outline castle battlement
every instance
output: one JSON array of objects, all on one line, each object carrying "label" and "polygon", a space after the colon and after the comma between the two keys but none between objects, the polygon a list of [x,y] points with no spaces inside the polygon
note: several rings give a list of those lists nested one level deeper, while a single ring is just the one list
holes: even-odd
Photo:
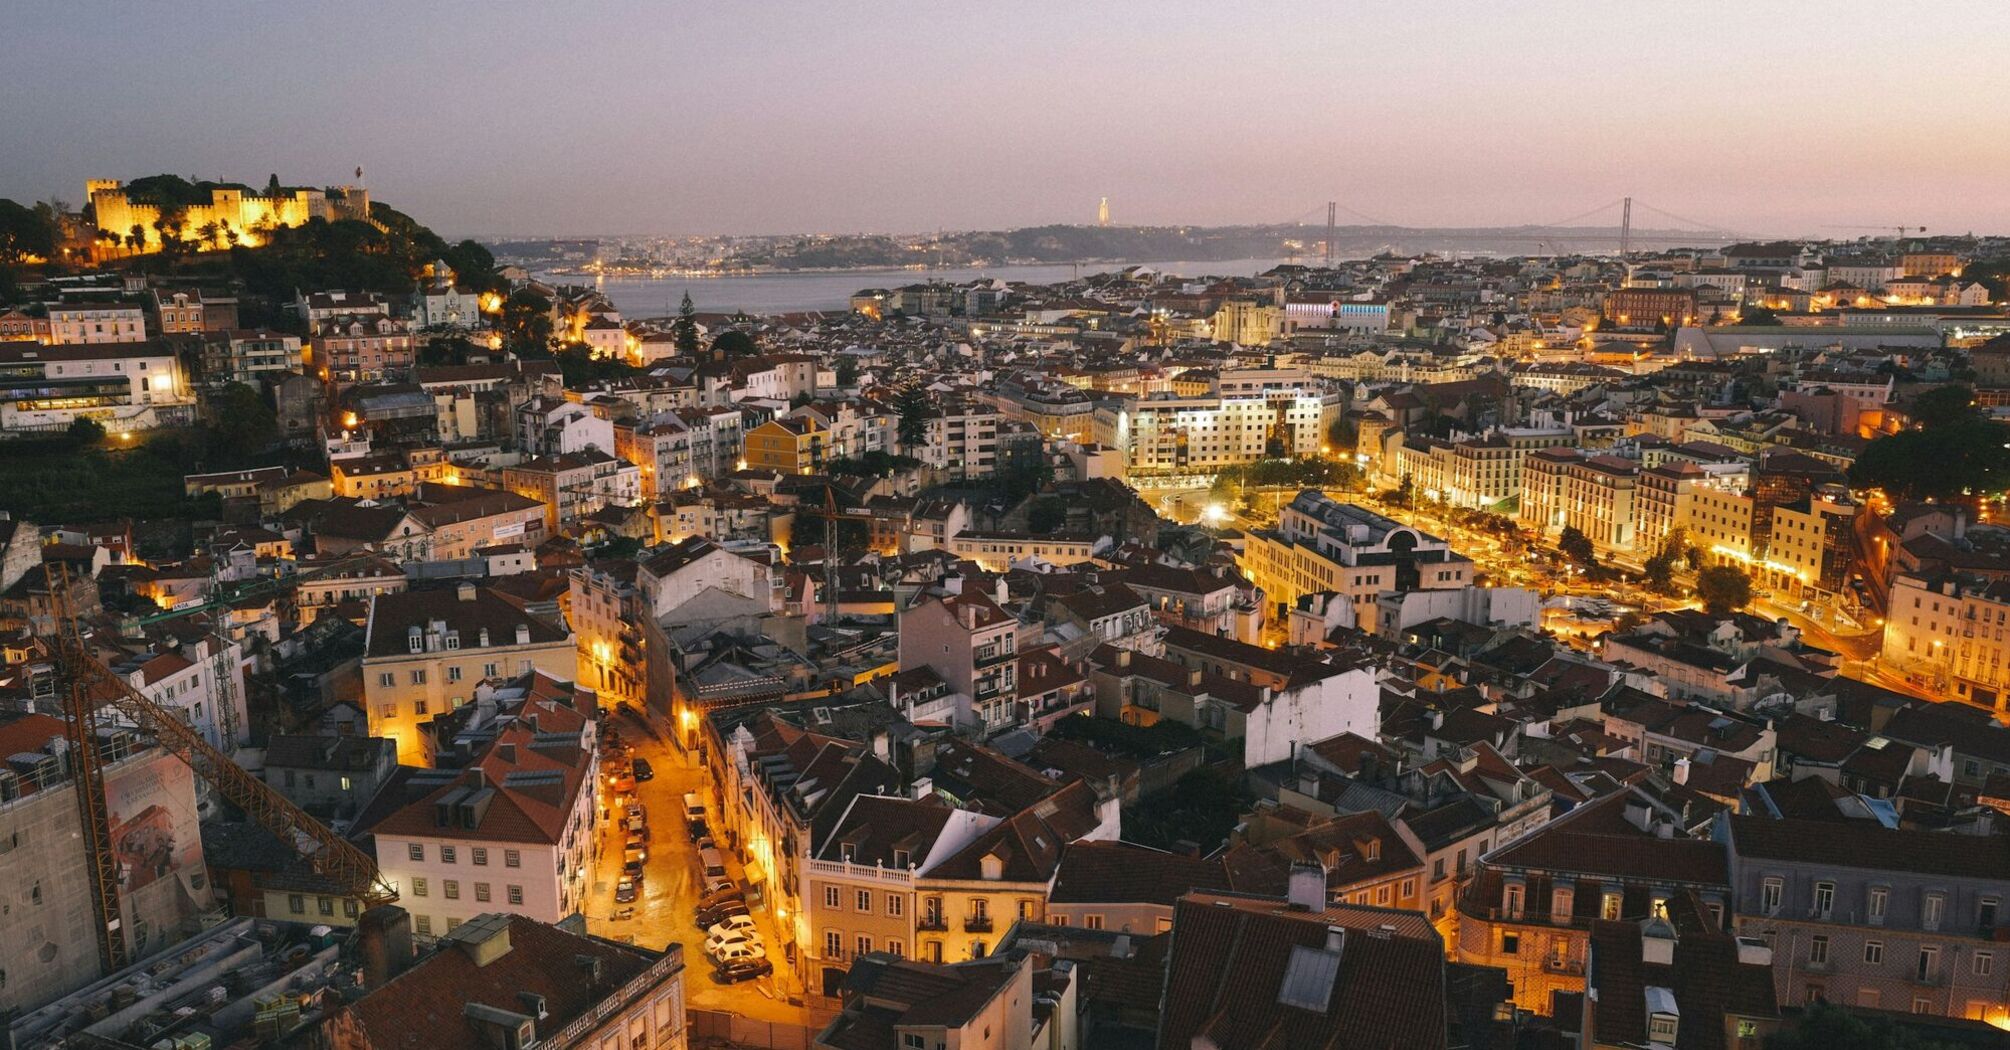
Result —
[{"label": "castle battlement", "polygon": [[[299,226],[313,219],[371,221],[368,190],[348,185],[325,188],[301,188],[277,196],[236,187],[213,187],[208,204],[192,204],[176,208],[132,199],[120,180],[92,179],[85,186],[99,228],[124,238],[136,231],[143,241],[142,250],[157,250],[161,245],[161,231],[155,226],[170,216],[180,224],[180,235],[201,251],[234,245],[257,246],[267,228]],[[217,229],[216,239],[205,241],[200,231],[214,223]]]}]

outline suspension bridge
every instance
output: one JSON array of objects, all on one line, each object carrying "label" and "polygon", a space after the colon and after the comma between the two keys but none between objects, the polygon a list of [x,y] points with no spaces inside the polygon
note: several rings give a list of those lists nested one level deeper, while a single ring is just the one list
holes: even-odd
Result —
[{"label": "suspension bridge", "polygon": [[[1383,231],[1392,236],[1440,236],[1481,235],[1489,242],[1535,245],[1537,254],[1629,254],[1634,251],[1674,247],[1719,247],[1747,237],[1722,225],[1691,219],[1629,196],[1618,198],[1551,222],[1490,227],[1444,227],[1405,224],[1371,215],[1337,201],[1327,201],[1287,221],[1285,225],[1305,226],[1325,213],[1327,262],[1332,260],[1335,242],[1342,235],[1341,216],[1354,220],[1345,226],[1346,236],[1371,236]],[[1642,214],[1644,227],[1635,229],[1635,210]]]}]

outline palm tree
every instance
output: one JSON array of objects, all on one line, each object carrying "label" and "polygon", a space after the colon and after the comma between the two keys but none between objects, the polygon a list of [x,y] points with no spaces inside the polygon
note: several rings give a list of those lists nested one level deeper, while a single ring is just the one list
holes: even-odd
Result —
[{"label": "palm tree", "polygon": [[221,227],[215,220],[203,224],[197,229],[198,243],[205,244],[215,247],[220,245],[220,237]]},{"label": "palm tree", "polygon": [[133,252],[137,253],[144,247],[146,240],[145,227],[141,224],[135,223],[128,230],[127,241]]}]

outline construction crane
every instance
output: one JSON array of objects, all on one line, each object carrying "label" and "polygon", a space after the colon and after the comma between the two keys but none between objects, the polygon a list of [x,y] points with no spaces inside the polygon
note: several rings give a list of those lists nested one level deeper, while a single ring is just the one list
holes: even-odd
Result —
[{"label": "construction crane", "polygon": [[52,610],[56,625],[50,646],[64,690],[66,737],[74,763],[80,819],[87,857],[101,960],[106,973],[115,973],[130,962],[118,896],[118,878],[97,728],[109,708],[186,763],[221,795],[306,859],[312,871],[367,907],[394,902],[398,894],[381,876],[373,859],[215,748],[177,714],[154,703],[101,661],[86,643],[71,604],[68,568],[52,562]]},{"label": "construction crane", "polygon": [[1923,234],[1928,230],[1923,226],[1891,225],[1825,225],[1824,229],[1893,231],[1894,239],[1902,239],[1910,233]]}]

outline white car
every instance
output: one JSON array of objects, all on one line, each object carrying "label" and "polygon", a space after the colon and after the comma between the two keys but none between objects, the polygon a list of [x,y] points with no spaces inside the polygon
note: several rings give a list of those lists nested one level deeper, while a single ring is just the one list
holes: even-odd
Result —
[{"label": "white car", "polygon": [[708,936],[704,944],[704,948],[707,954],[717,958],[728,957],[721,953],[740,948],[750,949],[756,957],[764,956],[764,948],[758,935],[750,932],[729,931],[719,936]]},{"label": "white car", "polygon": [[737,941],[727,943],[716,949],[708,949],[708,954],[718,963],[765,958],[765,949],[758,941]]},{"label": "white car", "polygon": [[723,939],[732,934],[739,933],[751,937],[757,937],[758,933],[754,922],[749,914],[742,913],[727,917],[720,922],[711,926],[707,931],[708,939]]}]

